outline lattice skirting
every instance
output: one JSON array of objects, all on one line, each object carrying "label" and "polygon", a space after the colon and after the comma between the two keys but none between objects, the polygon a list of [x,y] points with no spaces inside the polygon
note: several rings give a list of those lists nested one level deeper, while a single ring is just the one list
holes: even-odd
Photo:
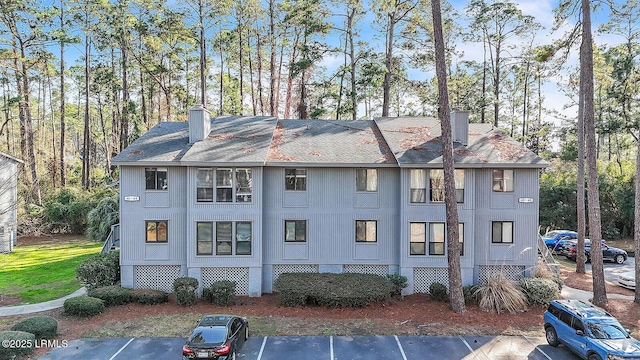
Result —
[{"label": "lattice skirting", "polygon": [[429,288],[432,283],[438,282],[444,285],[448,288],[449,284],[448,273],[448,268],[432,267],[418,267],[413,269],[414,293],[429,293]]},{"label": "lattice skirting", "polygon": [[173,292],[173,283],[175,279],[181,276],[181,266],[178,265],[172,266],[144,265],[134,266],[135,280],[135,289],[151,289],[163,291],[170,293]]},{"label": "lattice skirting", "polygon": [[389,266],[385,265],[369,265],[351,264],[349,265],[343,265],[343,272],[348,273],[352,273],[373,274],[383,276],[389,275]]},{"label": "lattice skirting", "polygon": [[245,267],[205,267],[201,269],[202,285],[204,287],[210,287],[214,282],[223,280],[236,281],[236,295],[249,295],[249,268]]},{"label": "lattice skirting", "polygon": [[501,273],[511,280],[518,281],[524,277],[525,266],[515,265],[480,265],[478,273],[478,284],[482,285],[486,283],[489,277]]},{"label": "lattice skirting", "polygon": [[273,265],[273,281],[274,283],[281,274],[286,273],[318,273],[318,265],[306,264],[282,264],[280,265]]}]

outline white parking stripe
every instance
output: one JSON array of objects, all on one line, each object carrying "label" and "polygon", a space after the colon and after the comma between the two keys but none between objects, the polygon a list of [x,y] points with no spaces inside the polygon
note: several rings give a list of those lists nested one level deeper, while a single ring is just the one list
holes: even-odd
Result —
[{"label": "white parking stripe", "polygon": [[470,352],[470,355],[477,359],[478,358],[478,354],[474,351],[467,341],[461,336],[459,336],[460,340],[464,343]]},{"label": "white parking stripe", "polygon": [[407,358],[403,349],[397,336],[395,334],[394,337],[402,355],[403,360],[407,360]]},{"label": "white parking stripe", "polygon": [[333,341],[333,336],[330,336],[330,360],[334,360],[334,356]]},{"label": "white parking stripe", "polygon": [[267,338],[268,337],[264,337],[261,347],[261,348],[258,355],[257,360],[261,360],[262,355],[266,344]]},{"label": "white parking stripe", "polygon": [[128,342],[119,349],[109,360],[112,360],[128,346],[135,338],[131,338]]},{"label": "white parking stripe", "polygon": [[530,343],[535,346],[536,351],[537,350],[549,360],[552,360],[552,358],[543,351],[540,347],[533,343],[530,339],[525,336],[523,337]]}]

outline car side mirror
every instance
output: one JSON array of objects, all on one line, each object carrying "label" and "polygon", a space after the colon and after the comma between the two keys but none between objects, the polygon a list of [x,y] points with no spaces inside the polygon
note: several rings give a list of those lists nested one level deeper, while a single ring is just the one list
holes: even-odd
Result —
[{"label": "car side mirror", "polygon": [[585,334],[583,330],[576,330],[576,335],[581,336],[585,336]]}]

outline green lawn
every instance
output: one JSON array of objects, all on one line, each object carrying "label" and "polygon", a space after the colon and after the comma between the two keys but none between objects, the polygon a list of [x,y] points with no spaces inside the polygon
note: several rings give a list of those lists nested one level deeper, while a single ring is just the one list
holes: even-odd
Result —
[{"label": "green lawn", "polygon": [[82,287],[75,277],[75,269],[82,262],[100,252],[102,244],[90,241],[82,237],[71,238],[67,237],[63,240],[55,239],[32,245],[22,245],[14,247],[14,252],[6,254],[0,254],[0,294],[18,296],[23,303],[36,303],[56,299],[69,294]]}]

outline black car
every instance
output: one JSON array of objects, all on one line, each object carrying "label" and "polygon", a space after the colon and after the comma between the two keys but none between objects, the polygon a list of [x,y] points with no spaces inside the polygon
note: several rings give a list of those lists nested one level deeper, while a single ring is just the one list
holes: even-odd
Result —
[{"label": "black car", "polygon": [[[624,250],[606,245],[607,244],[602,244],[602,252],[603,260],[606,261],[607,260],[612,261],[618,264],[623,264],[627,260],[628,256],[627,252]],[[570,242],[565,245],[561,251],[561,255],[563,255],[570,259],[575,261],[577,257],[577,242]],[[591,251],[590,242],[585,241],[585,252],[586,260],[588,263],[591,259],[590,249]]]},{"label": "black car", "polygon": [[196,327],[191,334],[182,349],[183,360],[196,359],[235,360],[237,352],[248,338],[249,328],[247,319],[245,318],[232,315],[207,315],[198,320]]}]

